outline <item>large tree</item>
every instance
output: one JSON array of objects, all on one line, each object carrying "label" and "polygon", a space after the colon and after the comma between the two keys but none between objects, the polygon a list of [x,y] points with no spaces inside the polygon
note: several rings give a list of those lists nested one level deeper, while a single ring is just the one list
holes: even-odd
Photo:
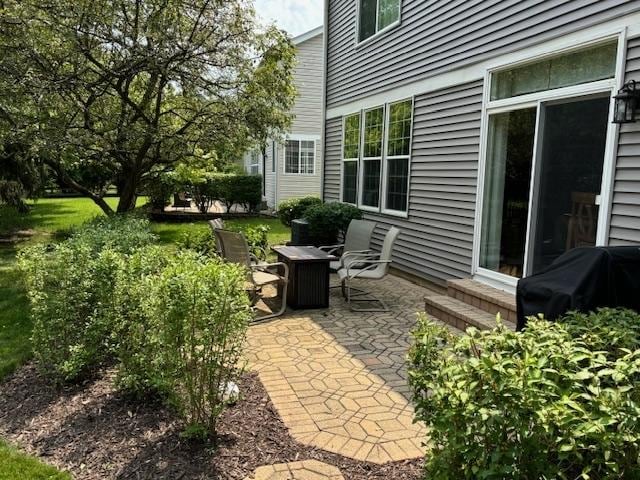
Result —
[{"label": "large tree", "polygon": [[[262,141],[266,131],[276,136],[288,128],[295,93],[292,81],[294,50],[286,34],[272,27],[260,29],[250,2],[246,0],[8,0],[0,3],[0,122],[5,140],[30,146],[32,153],[52,170],[60,182],[93,199],[107,214],[112,211],[103,199],[105,177],[119,187],[120,200],[117,210],[121,212],[134,208],[137,191],[149,175],[195,156],[240,150],[248,144]],[[87,182],[87,168],[102,180]]]}]

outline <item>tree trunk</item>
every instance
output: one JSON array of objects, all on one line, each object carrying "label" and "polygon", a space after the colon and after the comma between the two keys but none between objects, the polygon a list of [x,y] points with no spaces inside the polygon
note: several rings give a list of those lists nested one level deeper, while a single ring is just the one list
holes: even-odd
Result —
[{"label": "tree trunk", "polygon": [[136,174],[128,175],[121,186],[119,202],[117,208],[117,213],[125,213],[131,211],[136,208],[137,194],[137,189],[139,185],[139,180],[140,176],[137,172]]}]

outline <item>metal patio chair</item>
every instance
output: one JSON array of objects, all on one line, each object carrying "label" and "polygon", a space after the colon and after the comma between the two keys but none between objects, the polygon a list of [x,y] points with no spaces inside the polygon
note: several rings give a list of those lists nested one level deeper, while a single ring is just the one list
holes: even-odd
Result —
[{"label": "metal patio chair", "polygon": [[289,267],[283,262],[267,263],[254,263],[255,259],[251,253],[245,237],[240,233],[215,228],[214,232],[217,242],[221,249],[220,254],[226,261],[240,264],[247,268],[247,279],[245,287],[251,298],[252,307],[257,310],[256,305],[262,298],[262,288],[268,285],[276,285],[281,293],[281,307],[277,312],[255,318],[256,322],[265,320],[279,316],[285,312],[287,305],[287,292],[289,280]]},{"label": "metal patio chair", "polygon": [[354,258],[347,254],[362,253],[371,253],[370,245],[373,232],[376,226],[375,222],[363,220],[351,220],[345,236],[344,243],[336,245],[318,247],[329,254],[336,255],[341,249],[342,253],[341,259],[330,262],[330,270],[337,271],[347,265],[344,262]]},{"label": "metal patio chair", "polygon": [[[380,253],[352,253],[344,255],[342,259],[344,266],[338,270],[337,274],[341,282],[342,292],[351,310],[362,312],[384,312],[389,310],[386,303],[369,292],[352,287],[351,282],[356,279],[369,280],[381,280],[387,275],[395,242],[400,232],[399,228],[391,227],[385,237]],[[356,306],[360,303],[374,303],[380,306],[367,308]]]}]

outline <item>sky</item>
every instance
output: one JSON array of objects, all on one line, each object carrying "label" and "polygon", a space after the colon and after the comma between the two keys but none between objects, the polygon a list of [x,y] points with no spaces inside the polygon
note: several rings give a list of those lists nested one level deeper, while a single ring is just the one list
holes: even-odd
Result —
[{"label": "sky", "polygon": [[255,7],[258,14],[261,19],[266,22],[274,22],[281,28],[285,30],[293,36],[299,35],[323,24],[323,0],[255,0]]}]

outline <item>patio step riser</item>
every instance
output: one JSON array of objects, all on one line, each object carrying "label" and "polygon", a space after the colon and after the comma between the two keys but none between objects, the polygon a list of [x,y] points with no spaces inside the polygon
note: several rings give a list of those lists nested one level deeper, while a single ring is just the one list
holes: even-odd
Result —
[{"label": "patio step riser", "polygon": [[427,314],[462,331],[470,327],[475,327],[481,330],[491,329],[496,326],[495,316],[487,312],[483,311],[447,296],[434,296],[425,298],[425,309]]},{"label": "patio step riser", "polygon": [[470,280],[453,280],[448,282],[447,287],[447,293],[449,297],[458,300],[494,316],[499,313],[503,320],[514,323],[517,321],[517,313],[515,300],[515,296]]}]

